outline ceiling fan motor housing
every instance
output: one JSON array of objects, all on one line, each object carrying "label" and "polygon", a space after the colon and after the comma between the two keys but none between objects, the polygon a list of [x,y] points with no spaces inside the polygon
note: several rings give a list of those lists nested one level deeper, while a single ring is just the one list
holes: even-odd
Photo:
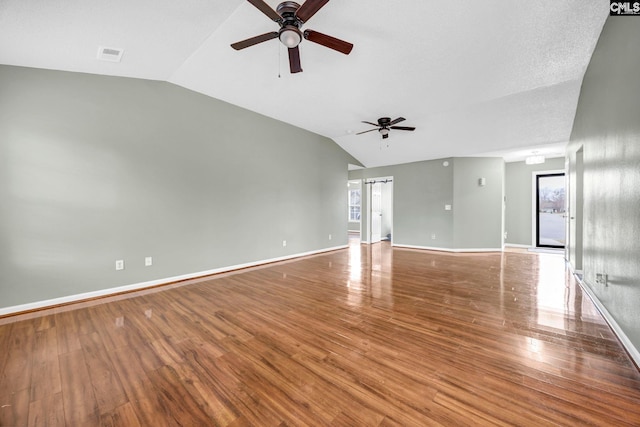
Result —
[{"label": "ceiling fan motor housing", "polygon": [[381,135],[383,139],[387,139],[389,136],[389,131],[390,131],[389,127],[391,122],[391,118],[389,117],[381,117],[383,118],[379,118],[378,123],[380,127],[378,130]]},{"label": "ceiling fan motor housing", "polygon": [[281,27],[278,33],[278,37],[283,44],[289,48],[293,48],[299,44],[303,37],[303,36],[299,28],[302,24],[295,14],[300,6],[296,3],[291,1],[286,1],[279,4],[276,11],[282,18],[280,25]]},{"label": "ceiling fan motor housing", "polygon": [[276,11],[283,19],[283,25],[293,25],[297,27],[300,27],[300,22],[295,15],[300,6],[298,3],[291,1],[286,1],[281,3],[277,6]]}]

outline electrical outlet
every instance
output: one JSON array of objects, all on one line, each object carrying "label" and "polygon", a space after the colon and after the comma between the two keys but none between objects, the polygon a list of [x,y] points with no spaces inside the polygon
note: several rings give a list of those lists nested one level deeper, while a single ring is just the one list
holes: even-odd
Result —
[{"label": "electrical outlet", "polygon": [[434,240],[436,239],[436,235],[434,232],[431,236],[431,239]]},{"label": "electrical outlet", "polygon": [[606,287],[608,287],[608,274],[598,273],[596,275],[596,283],[599,284],[603,285]]},{"label": "electrical outlet", "polygon": [[285,247],[287,246],[287,241],[285,240],[282,241],[282,246]]},{"label": "electrical outlet", "polygon": [[332,240],[332,236],[333,235],[329,234],[328,239],[331,240]]},{"label": "electrical outlet", "polygon": [[445,210],[449,211],[452,210],[452,206],[448,204],[445,205]]},{"label": "electrical outlet", "polygon": [[153,261],[152,257],[145,257],[145,262],[144,260],[145,264],[143,265],[147,266],[151,266],[153,265]]},{"label": "electrical outlet", "polygon": [[124,260],[116,260],[115,263],[115,269],[118,270],[124,270],[125,266],[124,265]]}]

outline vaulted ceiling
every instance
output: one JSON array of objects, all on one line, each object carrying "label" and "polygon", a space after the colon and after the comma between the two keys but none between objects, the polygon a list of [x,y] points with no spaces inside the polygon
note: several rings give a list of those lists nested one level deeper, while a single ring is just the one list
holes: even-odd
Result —
[{"label": "vaulted ceiling", "polygon": [[[304,39],[299,47],[303,72],[290,75],[286,48],[275,39],[236,52],[229,44],[278,29],[278,25],[245,0],[76,0],[54,1],[32,0],[0,0],[0,63],[12,65],[167,81],[331,138],[367,167],[454,156],[498,155],[512,161],[534,151],[549,155],[559,155],[570,136],[582,79],[608,14],[608,0],[456,0],[448,1],[422,0],[332,0],[303,26],[354,43],[353,51],[347,56]],[[377,132],[355,135],[372,127],[360,121],[374,121],[383,116],[407,118],[403,125],[417,127],[415,132],[395,131],[384,142]],[[120,63],[96,60],[99,46],[125,49]],[[274,10],[279,1],[265,0]]]}]

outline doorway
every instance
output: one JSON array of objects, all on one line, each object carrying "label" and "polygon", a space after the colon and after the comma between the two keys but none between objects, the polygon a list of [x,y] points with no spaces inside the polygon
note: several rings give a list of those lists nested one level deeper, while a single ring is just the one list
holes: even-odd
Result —
[{"label": "doorway", "polygon": [[536,199],[535,218],[535,235],[536,247],[564,249],[566,237],[566,187],[565,172],[558,173],[540,173],[535,175],[535,195]]},{"label": "doorway", "polygon": [[366,200],[362,212],[364,216],[362,224],[362,237],[361,241],[364,243],[376,243],[385,240],[392,241],[393,217],[393,177],[383,177],[381,178],[370,178],[363,181],[367,191],[363,191],[363,195]]}]

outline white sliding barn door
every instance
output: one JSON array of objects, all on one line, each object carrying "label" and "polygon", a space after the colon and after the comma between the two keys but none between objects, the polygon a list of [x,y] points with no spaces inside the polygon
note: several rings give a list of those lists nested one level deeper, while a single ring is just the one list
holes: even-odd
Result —
[{"label": "white sliding barn door", "polygon": [[376,243],[381,241],[382,217],[382,184],[378,182],[371,185],[371,243]]}]

